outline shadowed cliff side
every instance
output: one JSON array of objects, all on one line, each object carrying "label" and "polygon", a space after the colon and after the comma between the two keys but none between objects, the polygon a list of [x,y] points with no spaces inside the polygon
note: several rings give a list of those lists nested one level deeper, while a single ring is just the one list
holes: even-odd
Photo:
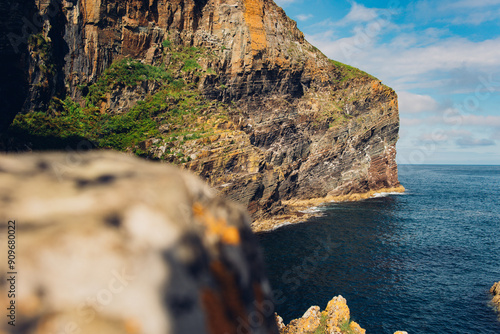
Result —
[{"label": "shadowed cliff side", "polygon": [[[295,213],[283,201],[360,193],[399,186],[395,158],[399,127],[398,103],[395,92],[375,78],[355,68],[330,60],[306,41],[294,22],[271,0],[194,1],[190,0],[155,1],[135,0],[90,0],[54,1],[44,0],[36,3],[44,22],[43,29],[27,41],[31,57],[28,68],[30,87],[24,106],[26,114],[18,116],[11,128],[12,134],[30,142],[31,136],[90,139],[97,146],[133,152],[144,157],[172,162],[195,172],[228,197],[247,206],[254,219],[260,220],[275,215]],[[51,7],[59,9],[47,15]]]},{"label": "shadowed cliff side", "polygon": [[0,156],[0,216],[2,235],[8,235],[15,257],[9,268],[6,260],[0,263],[2,274],[1,291],[13,290],[0,296],[0,305],[14,305],[7,313],[14,316],[0,323],[0,332],[16,334],[83,333],[185,334],[200,333],[278,333],[274,318],[270,287],[264,273],[261,255],[244,209],[233,203],[221,199],[197,177],[166,164],[154,163],[114,152],[97,151],[77,154],[53,153]]}]

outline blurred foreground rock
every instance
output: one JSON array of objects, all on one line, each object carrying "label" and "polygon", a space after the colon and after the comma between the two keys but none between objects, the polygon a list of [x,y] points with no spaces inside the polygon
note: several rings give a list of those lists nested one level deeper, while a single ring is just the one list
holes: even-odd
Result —
[{"label": "blurred foreground rock", "polygon": [[[85,153],[49,153],[0,156],[0,217],[2,232],[2,245],[6,245],[8,220],[15,220],[16,252],[15,269],[7,268],[6,247],[2,246],[4,260],[0,261],[1,285],[0,305],[4,307],[15,299],[15,327],[1,321],[0,332],[29,334],[70,333],[135,333],[140,334],[190,333],[277,333],[269,284],[263,273],[263,263],[245,211],[235,204],[221,199],[198,178],[169,165],[149,162],[114,152],[102,151]],[[15,271],[15,298],[8,298],[7,291],[10,285],[5,274]]]}]

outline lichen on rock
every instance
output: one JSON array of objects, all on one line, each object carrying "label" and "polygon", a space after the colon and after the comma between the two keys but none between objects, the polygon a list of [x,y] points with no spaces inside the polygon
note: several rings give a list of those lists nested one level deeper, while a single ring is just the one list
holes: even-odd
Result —
[{"label": "lichen on rock", "polygon": [[282,319],[276,313],[275,317],[279,326],[280,334],[314,334],[318,333],[337,334],[364,334],[367,332],[359,326],[360,325],[350,319],[350,312],[345,299],[341,296],[337,296],[330,300],[325,310],[321,311],[319,306],[311,306],[304,314],[301,318],[295,319],[285,326]]}]

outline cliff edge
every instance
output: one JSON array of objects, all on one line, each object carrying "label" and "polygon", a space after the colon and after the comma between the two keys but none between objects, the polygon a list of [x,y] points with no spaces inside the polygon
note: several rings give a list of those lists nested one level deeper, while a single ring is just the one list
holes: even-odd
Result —
[{"label": "cliff edge", "polygon": [[[63,148],[88,140],[93,147],[106,147],[133,152],[144,157],[168,161],[193,171],[226,196],[246,205],[255,220],[296,213],[286,200],[306,200],[399,187],[395,157],[399,126],[398,104],[395,92],[375,78],[355,68],[330,60],[305,40],[295,23],[272,0],[175,0],[167,1],[125,0],[42,0],[15,7],[18,16],[34,17],[39,25],[24,39],[13,39],[23,59],[24,77],[29,84],[21,114],[14,120],[4,149],[11,150],[20,145],[11,139],[17,137],[27,147],[38,150],[40,143]],[[24,30],[12,28],[11,38]],[[255,230],[269,228],[256,223]]]}]

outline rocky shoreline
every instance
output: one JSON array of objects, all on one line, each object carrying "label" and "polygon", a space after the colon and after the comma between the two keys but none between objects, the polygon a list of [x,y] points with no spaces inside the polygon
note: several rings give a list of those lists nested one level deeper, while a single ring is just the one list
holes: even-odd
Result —
[{"label": "rocky shoreline", "polygon": [[268,219],[258,220],[254,220],[251,226],[253,232],[258,233],[272,231],[286,225],[302,223],[313,217],[321,215],[315,208],[321,205],[332,202],[346,202],[359,201],[375,197],[377,194],[394,193],[404,193],[405,189],[401,184],[398,187],[384,188],[376,190],[372,190],[362,193],[356,193],[344,195],[322,197],[303,200],[293,199],[282,202],[288,210],[288,214],[284,214],[276,215]]}]

